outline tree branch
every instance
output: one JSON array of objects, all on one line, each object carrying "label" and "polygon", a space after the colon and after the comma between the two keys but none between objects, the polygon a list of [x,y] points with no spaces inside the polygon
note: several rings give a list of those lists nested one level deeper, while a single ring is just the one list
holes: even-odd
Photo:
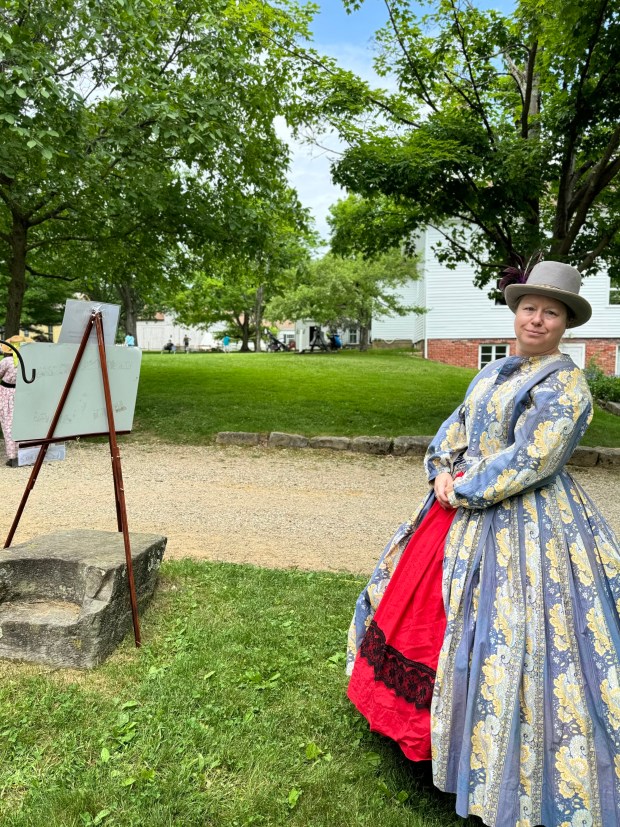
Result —
[{"label": "tree branch", "polygon": [[72,282],[78,280],[79,277],[69,277],[50,274],[41,272],[34,269],[30,265],[26,264],[25,267],[26,271],[30,273],[31,275],[39,277],[65,281],[68,282]]},{"label": "tree branch", "polygon": [[40,248],[52,245],[56,245],[60,242],[74,241],[94,243],[99,240],[99,237],[77,236],[64,236],[62,237],[57,237],[44,239],[37,241],[28,244],[26,249],[28,252],[34,249]]},{"label": "tree branch", "polygon": [[534,87],[535,69],[535,65],[538,46],[538,41],[535,40],[530,51],[528,49],[528,58],[526,76],[526,86],[524,96],[521,123],[521,137],[526,140],[529,135],[529,119],[531,112],[532,99]]},{"label": "tree branch", "polygon": [[[592,171],[587,179],[575,193],[573,197],[568,203],[567,207],[569,216],[573,214],[582,200],[587,197],[589,193],[593,193],[592,201],[615,175],[617,170],[610,176],[608,176],[609,169],[618,163],[618,159],[611,163],[612,154],[617,150],[620,145],[620,126],[619,124],[610,138],[601,158],[591,167]],[[588,205],[590,207],[591,199]]]},{"label": "tree branch", "polygon": [[39,202],[34,205],[29,211],[24,214],[24,217],[30,222],[29,220],[33,214],[37,212],[56,197],[58,191],[53,191],[47,195],[46,195],[41,198]]},{"label": "tree branch", "polygon": [[438,226],[430,223],[427,225],[441,234],[450,244],[463,253],[464,257],[472,261],[477,265],[482,268],[499,270],[507,265],[504,264],[484,262],[473,253],[472,253],[470,248],[463,245],[450,236]]},{"label": "tree branch", "polygon": [[387,9],[391,24],[397,40],[409,67],[414,75],[418,83],[421,90],[421,97],[428,106],[436,112],[440,111],[431,97],[425,85],[415,64],[412,59],[403,39],[396,22],[395,16],[389,0],[384,0]]},{"label": "tree branch", "polygon": [[613,240],[620,228],[620,222],[618,222],[601,237],[599,242],[594,249],[587,254],[581,261],[577,269],[581,272],[589,268],[603,251]]},{"label": "tree branch", "polygon": [[67,209],[69,205],[68,202],[62,202],[61,204],[45,213],[41,216],[36,219],[29,219],[28,223],[30,227],[38,226],[46,221],[56,217],[61,213]]},{"label": "tree branch", "polygon": [[494,134],[487,117],[484,107],[480,98],[465,40],[464,32],[458,16],[458,11],[454,0],[450,0],[453,13],[454,21],[461,45],[462,52],[468,72],[473,91],[477,102],[477,111],[483,122],[490,142],[494,148],[495,142]]}]

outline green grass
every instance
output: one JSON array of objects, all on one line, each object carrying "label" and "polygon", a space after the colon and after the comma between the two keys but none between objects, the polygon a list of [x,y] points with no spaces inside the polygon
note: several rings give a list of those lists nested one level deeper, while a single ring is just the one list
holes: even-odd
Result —
[{"label": "green grass", "polygon": [[[460,402],[475,371],[423,360],[406,351],[371,351],[364,353],[348,351],[334,354],[206,354],[144,355],[135,420],[135,437],[151,436],[173,443],[204,444],[218,431],[289,432],[307,435],[379,435],[392,437],[402,435],[431,435]],[[594,420],[583,442],[587,445],[620,446],[620,418],[597,408]]]},{"label": "green grass", "polygon": [[407,762],[392,743],[373,734],[346,698],[343,662],[346,632],[361,580],[350,575],[263,570],[251,567],[183,561],[163,565],[159,590],[142,623],[143,647],[137,651],[130,636],[106,664],[84,673],[4,662],[0,685],[0,821],[4,827],[146,826],[221,827],[296,825],[303,827],[453,827],[464,823],[453,814],[453,798],[435,791],[421,767]]}]

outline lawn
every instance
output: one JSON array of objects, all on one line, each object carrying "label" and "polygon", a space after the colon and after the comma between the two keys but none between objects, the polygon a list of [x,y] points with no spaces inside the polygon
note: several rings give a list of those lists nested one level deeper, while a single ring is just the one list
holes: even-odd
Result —
[{"label": "lawn", "polygon": [[[372,350],[365,353],[349,351],[331,354],[144,354],[135,421],[135,438],[151,435],[168,442],[198,444],[209,442],[218,431],[241,430],[259,432],[282,431],[307,435],[379,435],[392,437],[400,435],[431,435],[460,402],[475,371],[423,360],[409,352]],[[620,418],[598,409],[583,443],[587,445],[620,446]]]},{"label": "lawn", "polygon": [[346,698],[343,666],[346,632],[361,579],[349,575],[263,570],[254,567],[184,561],[164,564],[156,598],[142,619],[143,648],[135,650],[131,634],[109,662],[91,671],[77,672],[4,662],[0,686],[0,820],[4,827],[88,827],[92,825],[150,827],[242,827],[246,825],[324,827],[454,827],[464,823],[453,815],[453,800],[430,787],[426,772],[406,761],[391,743],[373,734]]}]

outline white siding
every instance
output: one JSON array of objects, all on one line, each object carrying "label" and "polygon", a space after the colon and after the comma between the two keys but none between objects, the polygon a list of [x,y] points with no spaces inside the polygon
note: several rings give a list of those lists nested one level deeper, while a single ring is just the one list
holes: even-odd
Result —
[{"label": "white siding", "polygon": [[[422,339],[492,338],[509,340],[514,338],[513,315],[508,307],[496,304],[488,296],[491,285],[482,289],[474,286],[474,267],[462,262],[453,271],[438,262],[431,248],[442,238],[436,230],[429,228],[419,239],[421,279],[398,291],[407,303],[425,305],[428,312],[423,316],[398,317],[373,321],[373,337],[382,339],[411,338],[415,341]],[[609,305],[610,278],[604,273],[584,278],[581,294],[591,303],[593,310],[592,318],[587,324],[567,333],[565,338],[620,338],[620,305]]]},{"label": "white siding", "polygon": [[[409,314],[402,316],[384,317],[380,319],[372,319],[372,338],[390,341],[397,339],[405,339],[417,342],[424,338],[424,315],[414,314]],[[410,282],[402,288],[394,290],[393,294],[397,296],[402,304],[410,306],[425,306],[424,285],[422,280]]]},{"label": "white siding", "polygon": [[192,327],[185,327],[177,324],[175,318],[170,315],[165,315],[163,321],[138,321],[136,335],[138,346],[145,350],[161,350],[170,338],[180,351],[183,347],[183,339],[186,334],[190,338],[190,350],[206,349],[213,347],[220,343],[214,338],[213,333],[224,328],[223,324],[214,325],[207,331]]}]

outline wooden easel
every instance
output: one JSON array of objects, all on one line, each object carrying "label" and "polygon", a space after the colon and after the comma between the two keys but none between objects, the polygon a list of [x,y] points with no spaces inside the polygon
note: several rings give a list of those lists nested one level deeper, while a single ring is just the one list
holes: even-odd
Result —
[{"label": "wooden easel", "polygon": [[[40,444],[40,449],[15,517],[3,548],[10,546],[30,493],[34,486],[49,446],[55,441],[54,434],[76,375],[93,327],[96,331],[107,416],[109,445],[111,455],[118,531],[123,533],[132,617],[136,648],[141,645],[139,621],[126,508],[119,447],[117,442],[105,347],[102,315],[101,310],[94,310],[87,323],[76,355],[46,437],[42,440],[34,440],[28,444]],[[77,437],[63,437],[63,441],[69,439]]]}]

